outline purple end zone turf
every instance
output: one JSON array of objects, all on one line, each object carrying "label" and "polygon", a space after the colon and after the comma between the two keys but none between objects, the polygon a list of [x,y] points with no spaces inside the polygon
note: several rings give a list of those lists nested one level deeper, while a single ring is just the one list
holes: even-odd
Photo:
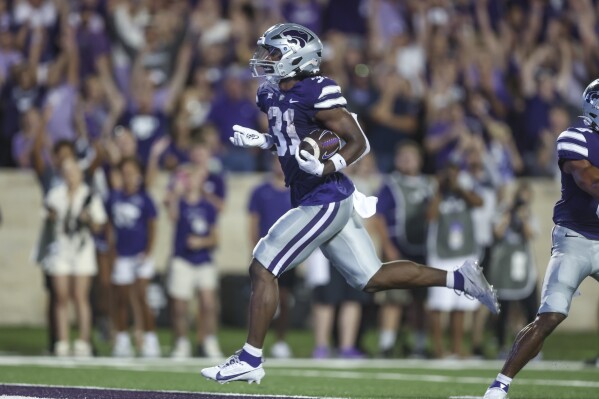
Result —
[{"label": "purple end zone turf", "polygon": [[[207,393],[155,391],[105,389],[78,387],[62,387],[42,386],[14,385],[0,384],[0,395],[17,396],[36,398],[69,399],[247,399],[255,399],[257,395],[249,396],[245,396],[239,393],[234,395],[225,393],[221,394],[215,393],[213,394]],[[284,398],[284,396],[260,396],[261,399],[279,399]]]}]

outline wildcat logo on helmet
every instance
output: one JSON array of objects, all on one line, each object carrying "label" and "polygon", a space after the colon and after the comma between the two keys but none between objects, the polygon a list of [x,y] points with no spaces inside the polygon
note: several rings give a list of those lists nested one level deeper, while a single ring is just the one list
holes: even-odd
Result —
[{"label": "wildcat logo on helmet", "polygon": [[280,36],[285,39],[291,44],[295,44],[302,48],[308,43],[313,40],[313,36],[312,36],[307,32],[293,29],[291,30],[287,30],[281,33]]}]

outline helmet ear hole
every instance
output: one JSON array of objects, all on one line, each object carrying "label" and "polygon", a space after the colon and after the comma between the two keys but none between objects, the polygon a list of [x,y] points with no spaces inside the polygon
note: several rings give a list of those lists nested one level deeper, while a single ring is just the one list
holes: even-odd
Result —
[{"label": "helmet ear hole", "polygon": [[303,58],[302,57],[298,57],[294,59],[290,64],[294,66],[299,64]]},{"label": "helmet ear hole", "polygon": [[593,118],[597,118],[597,114],[591,113],[588,114]]}]

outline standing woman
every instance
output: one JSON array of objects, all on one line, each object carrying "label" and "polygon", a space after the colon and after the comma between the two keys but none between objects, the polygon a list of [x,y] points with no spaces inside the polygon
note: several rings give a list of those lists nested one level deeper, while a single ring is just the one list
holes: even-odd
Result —
[{"label": "standing woman", "polygon": [[112,282],[114,286],[115,314],[114,324],[117,332],[112,354],[117,357],[129,357],[133,355],[133,350],[128,332],[129,328],[129,307],[133,308],[133,314],[136,326],[140,326],[144,331],[140,354],[144,357],[160,357],[160,348],[155,329],[155,319],[147,301],[146,291],[149,283],[154,275],[154,263],[151,256],[155,241],[157,212],[154,202],[146,191],[140,162],[135,158],[123,158],[119,165],[122,182],[122,190],[112,190],[108,200],[107,208],[115,236],[116,248],[116,258],[112,274]]},{"label": "standing woman", "polygon": [[48,273],[51,277],[53,286],[57,297],[55,307],[58,339],[55,345],[54,352],[56,356],[66,356],[70,355],[68,309],[69,299],[74,300],[80,337],[74,341],[72,354],[76,356],[88,357],[92,355],[90,342],[91,312],[89,298],[91,279],[98,272],[95,256],[95,248],[92,232],[100,232],[107,219],[106,214],[101,201],[83,181],[83,173],[74,159],[68,158],[63,161],[61,168],[64,181],[49,191],[45,201],[50,217],[54,219],[56,228],[56,241],[47,262]]}]

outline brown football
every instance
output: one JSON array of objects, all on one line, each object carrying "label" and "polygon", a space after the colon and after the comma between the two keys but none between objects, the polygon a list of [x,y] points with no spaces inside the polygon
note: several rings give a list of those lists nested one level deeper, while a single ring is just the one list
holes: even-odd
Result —
[{"label": "brown football", "polygon": [[300,151],[305,150],[323,163],[340,150],[341,146],[341,139],[333,131],[322,129],[315,129],[300,142]]}]

